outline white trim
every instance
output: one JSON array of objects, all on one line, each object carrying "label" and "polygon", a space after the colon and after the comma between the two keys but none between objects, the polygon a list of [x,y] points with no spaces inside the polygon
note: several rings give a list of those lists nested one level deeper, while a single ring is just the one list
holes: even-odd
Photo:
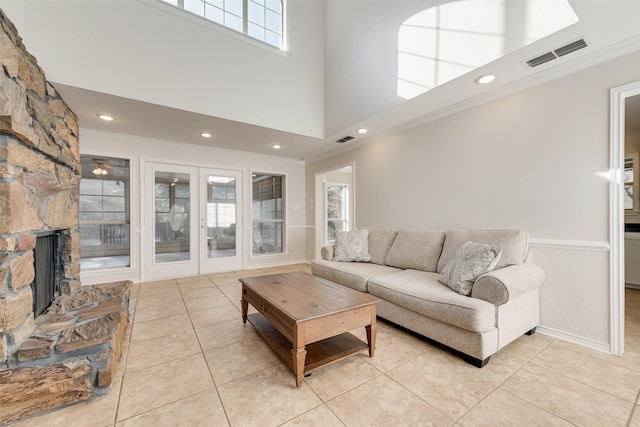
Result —
[{"label": "white trim", "polygon": [[555,338],[585,347],[589,348],[609,354],[611,353],[610,346],[604,343],[586,338],[570,333],[542,326],[538,326],[535,332]]},{"label": "white trim", "polygon": [[625,275],[624,264],[624,200],[623,195],[624,175],[624,164],[625,104],[626,98],[640,94],[640,81],[610,89],[610,169],[611,177],[610,184],[609,229],[611,246],[610,257],[610,340],[611,353],[620,357],[624,353],[625,287],[624,279]]},{"label": "white trim", "polygon": [[546,248],[570,250],[607,252],[610,250],[610,246],[608,242],[600,241],[576,241],[570,240],[548,239],[530,239],[529,246],[533,248]]}]

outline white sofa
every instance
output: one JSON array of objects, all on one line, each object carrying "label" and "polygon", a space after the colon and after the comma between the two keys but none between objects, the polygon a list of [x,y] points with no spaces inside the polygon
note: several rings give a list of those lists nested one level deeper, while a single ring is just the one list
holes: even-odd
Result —
[{"label": "white sofa", "polygon": [[[523,334],[532,334],[539,323],[539,295],[545,276],[543,269],[531,262],[527,233],[519,230],[490,230],[456,229],[447,232],[422,229],[402,230],[368,229],[368,251],[371,258],[369,262],[338,262],[333,260],[334,246],[322,247],[322,258],[311,263],[312,274],[363,292],[368,292],[380,298],[377,310],[378,316],[440,343],[462,354],[466,361],[482,368],[489,360],[490,356]],[[500,246],[501,256],[494,270],[480,275],[473,284],[470,296],[461,295],[438,280],[443,269],[459,247],[467,241]]]}]

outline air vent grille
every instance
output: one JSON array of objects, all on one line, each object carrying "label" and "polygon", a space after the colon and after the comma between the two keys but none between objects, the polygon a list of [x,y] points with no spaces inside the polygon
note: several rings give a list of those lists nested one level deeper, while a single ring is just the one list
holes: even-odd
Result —
[{"label": "air vent grille", "polygon": [[552,51],[539,56],[529,60],[525,62],[531,68],[536,67],[545,63],[566,55],[576,51],[584,48],[588,46],[587,42],[583,39],[580,39],[560,47]]},{"label": "air vent grille", "polygon": [[566,55],[573,52],[581,49],[587,47],[587,44],[583,38],[574,42],[570,43],[555,50],[554,49],[554,53],[559,57]]},{"label": "air vent grille", "polygon": [[532,59],[527,61],[526,63],[532,68],[543,64],[552,60],[556,59],[556,56],[551,52],[549,52],[545,54]]},{"label": "air vent grille", "polygon": [[339,143],[344,143],[351,140],[355,138],[355,137],[348,135],[342,138],[337,140],[336,142]]}]

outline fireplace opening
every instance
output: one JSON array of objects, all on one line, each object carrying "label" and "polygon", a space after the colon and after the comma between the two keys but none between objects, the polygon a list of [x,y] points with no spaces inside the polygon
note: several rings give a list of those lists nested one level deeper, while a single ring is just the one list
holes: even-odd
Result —
[{"label": "fireplace opening", "polygon": [[53,230],[38,233],[34,250],[34,263],[35,277],[32,284],[34,317],[36,317],[46,310],[51,304],[56,296],[60,293],[59,285],[60,279],[61,257],[59,246],[60,230]]}]

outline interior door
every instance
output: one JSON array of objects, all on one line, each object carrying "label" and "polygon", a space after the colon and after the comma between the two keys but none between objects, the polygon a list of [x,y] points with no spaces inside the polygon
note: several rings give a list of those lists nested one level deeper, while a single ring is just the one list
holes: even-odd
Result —
[{"label": "interior door", "polygon": [[202,273],[238,270],[242,269],[242,175],[240,171],[200,168],[200,199],[201,203],[200,232],[200,269]]},{"label": "interior door", "polygon": [[155,280],[173,277],[183,277],[199,274],[199,264],[198,249],[199,245],[198,210],[198,168],[160,163],[145,163],[145,199],[144,220],[146,244],[144,246],[145,258],[144,280]]}]

